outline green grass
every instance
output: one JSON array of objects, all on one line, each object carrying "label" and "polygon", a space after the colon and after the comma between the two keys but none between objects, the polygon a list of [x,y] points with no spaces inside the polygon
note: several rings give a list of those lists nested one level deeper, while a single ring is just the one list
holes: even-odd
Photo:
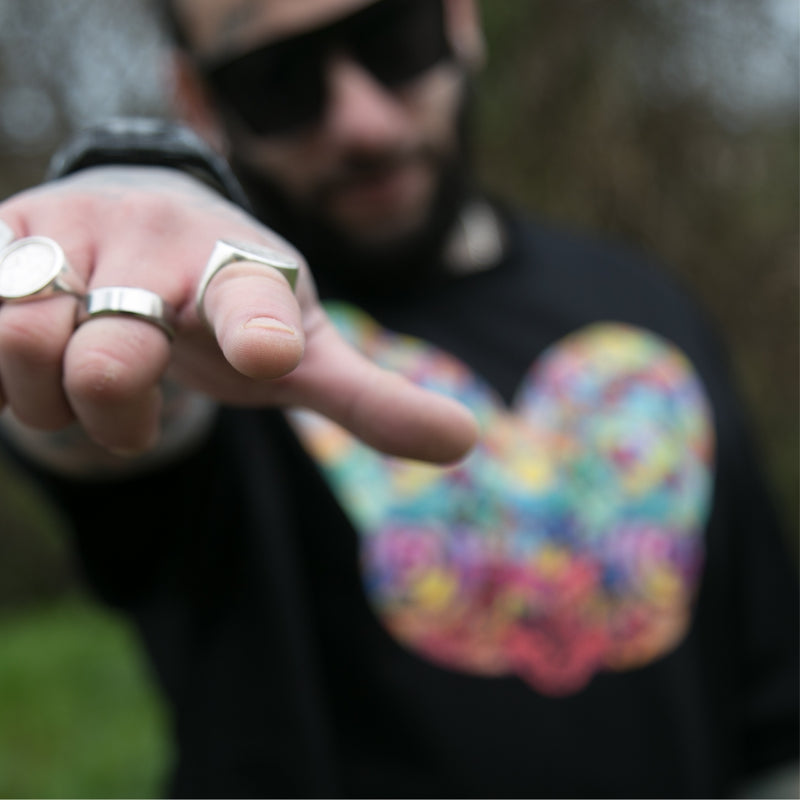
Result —
[{"label": "green grass", "polygon": [[33,798],[159,797],[169,758],[167,719],[129,627],[118,618],[83,600],[73,599],[46,607],[0,616],[0,797]]}]

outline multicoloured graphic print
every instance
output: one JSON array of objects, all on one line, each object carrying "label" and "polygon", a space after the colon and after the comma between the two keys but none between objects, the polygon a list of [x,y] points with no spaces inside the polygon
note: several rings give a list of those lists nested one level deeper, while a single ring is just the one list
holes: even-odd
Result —
[{"label": "multicoloured graphic print", "polygon": [[686,632],[703,558],[702,533],[710,502],[713,435],[709,406],[692,366],[676,348],[650,332],[616,323],[597,324],[578,331],[548,349],[526,375],[510,411],[483,381],[455,358],[420,341],[387,332],[362,313],[343,305],[329,309],[343,334],[372,359],[432,389],[458,398],[475,412],[482,429],[482,441],[469,458],[455,468],[443,469],[378,454],[326,419],[305,411],[292,412],[293,419],[308,449],[316,457],[360,535],[364,586],[378,617],[397,640],[438,665],[486,676],[515,674],[543,693],[560,696],[580,690],[601,670],[624,670],[644,665],[672,650]]}]

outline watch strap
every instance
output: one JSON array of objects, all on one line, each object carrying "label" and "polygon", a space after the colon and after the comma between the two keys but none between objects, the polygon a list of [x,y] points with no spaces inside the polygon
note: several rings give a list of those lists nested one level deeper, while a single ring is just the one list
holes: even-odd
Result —
[{"label": "watch strap", "polygon": [[119,117],[78,132],[55,153],[50,162],[46,175],[46,180],[54,180],[93,166],[112,165],[160,166],[174,168],[196,177],[241,207],[250,210],[250,204],[242,187],[227,161],[189,128],[176,122],[154,118]]}]

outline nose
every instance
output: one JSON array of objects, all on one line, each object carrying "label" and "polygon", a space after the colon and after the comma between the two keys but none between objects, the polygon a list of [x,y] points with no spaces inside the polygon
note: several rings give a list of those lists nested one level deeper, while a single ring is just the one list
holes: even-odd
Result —
[{"label": "nose", "polygon": [[327,70],[328,100],[324,122],[324,127],[328,136],[338,145],[359,150],[378,150],[402,139],[408,121],[402,104],[398,97],[379,83],[370,73],[345,53],[336,53],[331,56]]}]

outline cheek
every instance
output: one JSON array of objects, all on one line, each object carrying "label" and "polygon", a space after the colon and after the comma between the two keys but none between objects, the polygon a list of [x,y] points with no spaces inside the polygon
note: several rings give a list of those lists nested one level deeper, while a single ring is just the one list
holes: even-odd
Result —
[{"label": "cheek", "polygon": [[421,139],[438,150],[449,150],[457,141],[457,114],[463,92],[463,79],[460,72],[453,66],[444,65],[431,71],[425,78],[410,86],[401,93],[401,99]]}]

